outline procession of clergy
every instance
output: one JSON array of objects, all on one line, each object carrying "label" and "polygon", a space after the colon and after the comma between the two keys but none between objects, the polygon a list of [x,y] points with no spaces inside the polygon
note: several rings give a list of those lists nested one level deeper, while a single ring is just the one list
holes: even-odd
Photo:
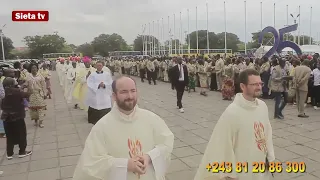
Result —
[{"label": "procession of clergy", "polygon": [[[168,58],[157,57],[139,58],[132,57],[110,58],[105,61],[94,61],[87,57],[82,58],[72,57],[67,59],[61,58],[57,61],[56,70],[67,102],[77,108],[88,111],[88,122],[94,124],[86,140],[84,149],[79,160],[74,173],[73,180],[164,180],[170,166],[171,155],[174,143],[174,135],[161,117],[150,111],[138,107],[137,103],[138,99],[136,82],[130,76],[139,76],[144,83],[146,77],[149,84],[156,85],[158,80],[171,82],[171,88],[177,90],[177,107],[182,110],[182,93],[180,88],[184,87],[182,91],[195,91],[195,87],[200,86],[200,95],[207,96],[206,92],[208,88],[222,93],[223,100],[234,100],[223,113],[217,123],[214,129],[194,180],[214,180],[223,179],[246,180],[266,180],[274,175],[268,172],[262,173],[252,173],[252,162],[274,162],[275,158],[272,137],[272,131],[268,115],[268,109],[264,101],[260,100],[263,83],[260,77],[261,73],[250,59],[237,59],[234,63],[228,58],[224,59],[218,55],[210,59],[184,59],[180,57]],[[246,162],[250,165],[245,169],[236,172],[238,162]],[[238,74],[239,82],[239,87],[235,87],[233,79],[234,74]],[[217,168],[209,163],[215,162],[223,168]],[[263,70],[269,68],[264,65],[258,65]],[[241,93],[234,94],[241,89]]]}]

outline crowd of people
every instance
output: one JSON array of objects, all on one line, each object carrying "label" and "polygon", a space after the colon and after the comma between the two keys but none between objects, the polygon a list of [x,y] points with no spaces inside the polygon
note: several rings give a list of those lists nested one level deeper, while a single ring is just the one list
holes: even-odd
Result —
[{"label": "crowd of people", "polygon": [[288,102],[296,104],[299,118],[307,118],[304,109],[309,102],[317,111],[320,101],[320,68],[319,53],[312,56],[291,56],[256,59],[251,58],[233,57],[226,58],[219,55],[207,58],[199,57],[153,57],[141,58],[129,57],[109,58],[105,61],[93,60],[88,57],[79,57],[61,58],[53,62],[43,61],[39,63],[34,62],[22,64],[18,62],[14,65],[15,69],[5,69],[1,78],[0,88],[1,108],[2,112],[1,117],[7,141],[7,159],[13,159],[13,146],[18,144],[20,149],[19,154],[20,159],[33,153],[27,150],[27,137],[25,120],[27,110],[36,127],[43,128],[46,108],[45,98],[51,98],[50,69],[57,71],[59,83],[62,88],[67,103],[77,109],[88,111],[88,122],[94,125],[86,141],[84,149],[74,173],[74,180],[114,179],[121,180],[141,179],[142,180],[163,179],[168,169],[174,141],[174,136],[163,119],[152,112],[138,107],[137,102],[137,91],[136,82],[129,76],[139,76],[142,83],[147,79],[149,84],[157,85],[157,81],[167,82],[177,93],[177,106],[180,112],[184,112],[182,101],[184,92],[192,93],[199,86],[201,96],[208,96],[207,90],[220,92],[223,100],[234,100],[223,113],[216,124],[196,175],[195,180],[228,178],[242,180],[264,180],[269,179],[269,172],[265,175],[250,173],[209,173],[205,168],[209,162],[230,162],[234,167],[240,161],[251,163],[256,162],[271,162],[275,160],[272,138],[272,129],[268,115],[268,108],[264,101],[257,98],[275,99],[274,119],[284,119],[282,112]]},{"label": "crowd of people", "polygon": [[[304,108],[310,103],[316,111],[320,105],[320,91],[319,54],[315,53],[313,56],[303,55],[299,57],[290,55],[284,57],[276,56],[269,58],[250,58],[236,57],[222,58],[219,54],[210,58],[196,57],[154,57],[142,59],[138,59],[134,57],[116,58],[107,60],[106,64],[112,72],[112,74],[116,73],[130,75],[140,76],[142,83],[147,78],[149,84],[155,84],[158,80],[166,82],[171,82],[173,88],[177,90],[177,105],[182,113],[184,110],[180,102],[183,94],[182,87],[188,92],[195,91],[195,87],[200,87],[200,95],[207,96],[207,91],[216,91],[221,92],[222,100],[232,100],[235,95],[241,91],[239,80],[239,76],[240,72],[246,69],[254,69],[259,72],[263,82],[263,85],[261,98],[266,99],[275,99],[275,111],[274,118],[283,119],[282,111],[288,102],[298,107],[298,117],[305,118],[309,117],[304,112]],[[180,67],[177,73],[174,67],[180,63],[185,67],[187,72],[186,77],[189,80],[182,85],[177,80],[180,76]]]}]

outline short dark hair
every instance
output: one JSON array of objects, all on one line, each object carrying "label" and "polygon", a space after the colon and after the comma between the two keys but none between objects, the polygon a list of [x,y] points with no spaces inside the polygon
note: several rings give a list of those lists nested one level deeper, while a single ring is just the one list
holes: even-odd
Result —
[{"label": "short dark hair", "polygon": [[115,79],[113,81],[111,87],[112,85],[112,90],[114,94],[115,92],[116,94],[117,90],[116,84],[118,80],[124,77],[130,78],[130,79],[134,81],[134,82],[136,86],[136,81],[132,78],[128,76],[120,76]]},{"label": "short dark hair", "polygon": [[239,82],[243,84],[247,85],[249,80],[248,81],[249,76],[253,76],[252,75],[256,76],[260,76],[259,72],[257,70],[249,68],[250,69],[246,69],[241,72],[240,71],[239,78]]},{"label": "short dark hair", "polygon": [[31,63],[28,68],[28,72],[31,73],[31,70],[33,66],[36,66],[39,71],[38,63]]}]

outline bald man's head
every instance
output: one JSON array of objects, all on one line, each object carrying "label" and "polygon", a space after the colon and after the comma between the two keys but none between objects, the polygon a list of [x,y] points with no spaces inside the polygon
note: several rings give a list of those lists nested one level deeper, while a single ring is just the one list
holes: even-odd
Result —
[{"label": "bald man's head", "polygon": [[137,95],[136,84],[134,80],[132,78],[128,77],[122,76],[113,81],[112,85],[113,93],[113,98],[116,102],[120,110],[127,112],[132,112],[137,103]]},{"label": "bald man's head", "polygon": [[136,83],[132,78],[125,76],[119,76],[121,77],[117,77],[113,82],[112,85],[112,89],[113,93],[117,93],[117,91],[118,87],[117,89],[118,83],[121,86],[127,84],[127,85],[131,84],[131,85],[133,84],[136,88]]}]

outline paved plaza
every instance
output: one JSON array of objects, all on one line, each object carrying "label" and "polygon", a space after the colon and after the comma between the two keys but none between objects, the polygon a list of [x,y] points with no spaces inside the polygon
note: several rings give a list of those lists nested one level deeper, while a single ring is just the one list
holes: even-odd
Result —
[{"label": "paved plaza", "polygon": [[[53,73],[52,81],[53,99],[47,101],[47,114],[43,129],[34,127],[28,116],[26,119],[28,134],[28,148],[33,150],[33,154],[29,157],[20,159],[16,157],[10,161],[6,159],[5,150],[5,139],[0,139],[0,170],[4,172],[0,176],[0,180],[71,180],[75,166],[84,146],[86,138],[92,126],[87,123],[86,114],[84,111],[76,110],[70,105],[68,106],[63,96],[62,89],[58,84],[57,75]],[[159,82],[156,86],[145,83],[141,83],[137,77],[137,83],[139,95],[139,106],[150,110],[161,116],[166,122],[175,135],[175,140],[171,166],[167,175],[167,180],[192,180],[200,162],[213,129],[219,117],[230,102],[222,100],[220,93],[214,92],[209,92],[208,97],[200,96],[198,92],[184,95],[183,101],[186,113],[181,114],[176,107],[176,102],[175,91],[171,90],[170,85],[166,83]],[[307,173],[301,174],[289,173],[276,174],[274,179],[279,180],[293,179],[296,180],[311,180],[320,179],[320,111],[313,110],[311,107],[307,109],[307,113],[311,117],[308,119],[298,119],[296,107],[289,105],[284,110],[285,120],[271,120],[273,131],[273,139],[275,147],[275,153],[277,160],[283,162],[290,161],[305,162],[307,166]],[[267,100],[270,117],[273,117],[273,100]],[[16,147],[15,152],[19,149]]]}]

